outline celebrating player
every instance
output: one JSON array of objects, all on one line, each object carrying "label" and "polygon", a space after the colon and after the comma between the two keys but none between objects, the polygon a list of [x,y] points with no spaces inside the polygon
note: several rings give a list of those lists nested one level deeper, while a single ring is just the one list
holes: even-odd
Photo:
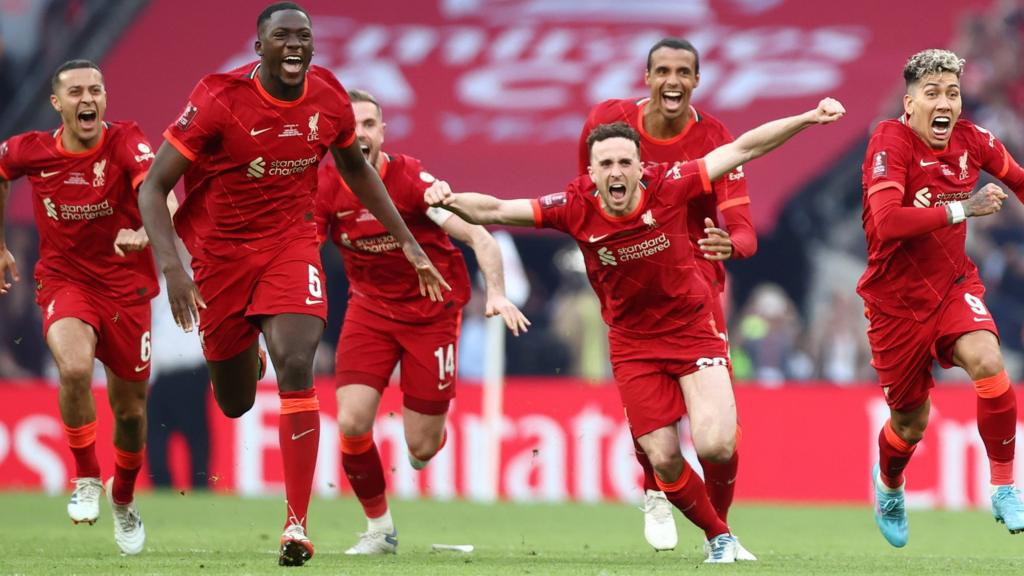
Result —
[{"label": "celebrating player", "polygon": [[1017,412],[1015,394],[1003,365],[996,326],[983,300],[985,291],[975,266],[965,253],[966,219],[996,213],[1007,195],[993,183],[972,192],[982,170],[996,176],[1020,197],[1024,192],[1024,173],[999,140],[986,130],[960,118],[962,107],[959,79],[965,62],[950,51],[932,49],[911,56],[903,71],[907,89],[902,117],[878,124],[869,143],[863,168],[863,222],[868,248],[868,266],[858,285],[869,320],[868,335],[875,367],[892,415],[879,432],[879,460],[872,473],[876,504],[874,517],[885,539],[895,547],[905,546],[909,535],[904,498],[904,471],[928,423],[933,360],[948,368],[955,365],[965,370],[977,389],[977,424],[990,462],[993,515],[1013,533],[1024,531],[1024,506],[1014,485],[1013,472]]},{"label": "celebrating player", "polygon": [[427,203],[444,207],[474,223],[551,227],[571,234],[583,253],[589,279],[602,304],[602,316],[610,328],[609,338],[612,367],[631,432],[652,462],[658,484],[670,502],[703,531],[710,544],[705,563],[735,562],[736,540],[709,501],[702,481],[687,465],[681,454],[676,424],[687,407],[697,451],[720,461],[729,460],[735,447],[736,415],[725,341],[717,333],[709,308],[712,295],[699,275],[687,231],[687,203],[695,196],[712,193],[711,183],[742,164],[769,152],[808,126],[836,121],[846,112],[837,101],[824,98],[815,110],[767,123],[708,153],[704,158],[678,165],[659,164],[644,168],[640,156],[640,136],[625,123],[597,126],[587,140],[592,156],[588,175],[577,178],[565,191],[534,199],[503,200],[477,193],[454,193],[440,180],[425,192]]},{"label": "celebrating player", "polygon": [[[665,38],[655,44],[648,52],[645,82],[650,88],[650,97],[639,99],[614,99],[603,102],[592,109],[581,133],[579,144],[579,174],[587,174],[591,159],[588,141],[591,131],[598,125],[622,121],[639,132],[641,156],[646,164],[669,163],[694,160],[733,140],[727,129],[716,119],[690,105],[690,99],[700,80],[699,54],[691,43],[683,39]],[[687,228],[692,245],[704,257],[695,259],[697,267],[712,290],[711,310],[717,331],[725,338],[727,328],[722,299],[725,283],[725,270],[721,260],[748,258],[756,252],[757,238],[752,223],[746,181],[741,165],[712,184],[713,193],[698,196],[689,203]],[[636,456],[644,471],[645,511],[645,538],[656,551],[674,549],[677,543],[677,533],[670,504],[658,487],[650,460],[637,444]],[[739,456],[738,447],[727,461],[719,462],[698,453],[709,497],[720,518],[725,522],[734,496]],[[750,552],[738,544],[738,560],[757,560]],[[717,226],[717,214],[720,210],[724,219],[725,231]]]},{"label": "celebrating player", "polygon": [[[9,290],[8,270],[13,281],[19,280],[15,259],[4,244],[3,214],[10,181],[24,175],[32,182],[34,214],[40,237],[40,255],[35,272],[37,301],[43,312],[43,332],[59,371],[59,405],[67,440],[75,462],[75,489],[66,510],[74,523],[95,523],[100,515],[99,500],[104,487],[95,450],[97,418],[91,387],[94,358],[103,362],[107,378],[107,391],[114,418],[115,473],[105,486],[113,511],[115,541],[124,554],[139,554],[144,548],[145,530],[134,500],[135,483],[145,455],[147,382],[150,372],[150,301],[158,292],[154,264],[138,209],[136,189],[150,167],[154,154],[136,123],[104,122],[107,96],[101,71],[92,61],[74,60],[62,64],[53,75],[51,103],[63,121],[56,131],[30,132],[12,137],[0,145],[0,296]],[[174,207],[173,195],[166,200]]]},{"label": "celebrating player", "polygon": [[[165,139],[139,195],[143,218],[167,282],[168,297],[177,323],[188,332],[197,318],[217,402],[225,415],[236,419],[252,407],[263,364],[257,338],[262,331],[277,372],[281,403],[279,436],[285,475],[287,514],[279,559],[280,565],[302,565],[313,555],[313,546],[306,533],[308,506],[319,441],[319,407],[312,379],[313,357],[324,327],[327,308],[313,214],[317,164],[330,148],[345,180],[361,201],[387,228],[418,273],[420,293],[438,301],[447,286],[401,220],[375,170],[367,164],[355,139],[352,111],[344,89],[330,71],[310,64],[314,39],[308,14],[298,5],[286,2],[269,5],[258,17],[255,50],[260,60],[226,73],[208,75],[198,82],[181,117],[164,132]],[[193,284],[174,249],[172,223],[161,201],[184,173],[186,194],[174,225],[192,256]]]},{"label": "celebrating player", "polygon": [[527,330],[528,320],[505,296],[501,254],[496,240],[481,226],[469,224],[447,211],[426,205],[423,193],[435,180],[414,157],[381,152],[386,127],[379,104],[371,94],[357,90],[349,92],[356,121],[356,140],[370,165],[377,170],[400,214],[455,290],[442,301],[429,301],[419,296],[413,271],[408,267],[393,236],[360,204],[329,161],[321,164],[316,217],[321,236],[329,235],[342,253],[349,284],[349,300],[337,350],[336,362],[342,466],[367,516],[368,529],[345,554],[384,554],[397,552],[397,533],[386,501],[384,471],[371,433],[381,397],[397,362],[401,362],[401,388],[403,395],[403,423],[412,466],[421,470],[446,442],[445,423],[450,401],[455,396],[456,362],[461,309],[470,297],[470,282],[461,252],[449,241],[449,235],[471,246],[477,258],[487,286],[486,316],[501,315],[514,334]]}]

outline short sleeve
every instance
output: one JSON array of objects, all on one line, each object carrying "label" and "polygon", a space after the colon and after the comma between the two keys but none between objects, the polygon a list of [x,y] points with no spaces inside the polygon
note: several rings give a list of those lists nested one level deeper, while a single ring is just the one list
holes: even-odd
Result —
[{"label": "short sleeve", "polygon": [[154,152],[149,142],[136,123],[131,123],[126,126],[124,135],[118,145],[116,155],[121,165],[129,175],[133,189],[137,189],[147,174],[155,157]]},{"label": "short sleeve", "polygon": [[865,189],[868,196],[880,190],[887,188],[895,188],[901,192],[905,190],[908,168],[908,158],[912,149],[912,143],[907,140],[906,134],[896,132],[895,127],[883,124],[878,127],[869,142],[866,154],[866,160],[863,170],[863,180],[865,184]]},{"label": "short sleeve", "polygon": [[564,191],[545,195],[530,201],[533,209],[534,226],[538,228],[548,228],[568,232],[570,191]]},{"label": "short sleeve", "polygon": [[209,77],[201,80],[194,89],[184,109],[178,119],[166,129],[163,136],[180,153],[191,161],[195,161],[200,152],[211,142],[219,138],[223,132],[225,111],[225,105],[219,101],[217,95],[213,93]]},{"label": "short sleeve", "polygon": [[0,143],[0,178],[9,181],[14,180],[24,175],[27,167],[22,165],[21,154],[24,143],[25,135],[18,135]]},{"label": "short sleeve", "polygon": [[318,73],[328,86],[337,93],[333,99],[339,107],[339,123],[337,136],[331,144],[340,149],[347,148],[355,141],[355,119],[350,99],[347,91],[333,73],[327,69],[319,68]]},{"label": "short sleeve", "polygon": [[661,178],[661,188],[658,193],[676,197],[685,202],[704,194],[712,194],[713,188],[703,158],[697,160],[681,163],[656,165],[651,170],[663,171]]},{"label": "short sleeve", "polygon": [[982,169],[1000,179],[1007,174],[1011,166],[1015,162],[1001,141],[990,131],[980,126],[973,125],[972,129],[975,143],[975,150],[979,157]]}]

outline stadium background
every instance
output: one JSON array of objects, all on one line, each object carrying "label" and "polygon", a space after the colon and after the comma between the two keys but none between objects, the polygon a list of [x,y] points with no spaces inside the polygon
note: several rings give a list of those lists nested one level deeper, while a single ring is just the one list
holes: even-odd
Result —
[{"label": "stadium background", "polygon": [[[694,103],[721,118],[735,134],[771,118],[804,110],[827,94],[841,99],[850,113],[842,123],[818,134],[798,136],[790,145],[746,167],[761,248],[751,261],[730,263],[730,329],[744,439],[739,501],[869,502],[866,472],[875,456],[875,435],[887,412],[869,366],[863,318],[854,286],[864,264],[864,242],[860,227],[860,162],[873,123],[898,114],[902,64],[911,53],[927,47],[950,47],[967,59],[964,115],[995,132],[1018,158],[1022,158],[1024,75],[1019,59],[1024,13],[1015,1],[932,0],[925,11],[911,2],[818,3],[807,0],[658,1],[470,0],[344,3],[304,1],[313,19],[317,50],[314,62],[332,69],[347,87],[368,89],[380,98],[388,127],[385,149],[414,155],[457,189],[532,197],[558,189],[573,176],[578,130],[589,107],[604,98],[645,95],[642,78],[645,50],[664,35],[689,37],[701,51],[701,80]],[[506,341],[507,375],[498,483],[487,479],[480,381],[484,369],[480,294],[467,309],[460,360],[460,392],[453,414],[451,444],[422,476],[405,464],[395,395],[389,393],[378,426],[392,491],[404,496],[535,501],[638,499],[637,472],[608,370],[597,307],[571,245],[558,235],[516,231],[514,237],[530,292],[523,309],[535,324],[528,335]],[[28,129],[52,129],[58,121],[47,101],[50,73],[65,58],[92,57],[104,68],[109,94],[107,118],[137,120],[155,145],[201,75],[253,60],[254,19],[263,2],[0,0],[0,139]],[[24,279],[0,304],[0,489],[66,490],[71,468],[57,412],[54,368],[42,340],[30,275],[36,252],[30,190],[21,182],[14,185],[7,217],[7,239]],[[929,437],[915,458],[911,504],[955,508],[987,505],[987,464],[974,428],[974,392],[958,370],[941,375]],[[1013,380],[1022,378],[1024,208],[1011,201],[999,216],[971,222],[969,251],[981,268]],[[230,422],[211,409],[211,487],[246,494],[279,493],[282,478],[276,453],[276,393],[267,382],[252,413]],[[336,251],[324,248],[332,316],[318,359],[324,426],[316,491],[325,496],[349,489],[339,478],[330,371],[346,287]],[[786,471],[801,466],[807,453],[832,454],[813,489],[787,481]],[[175,483],[187,481],[183,444],[174,446]],[[100,438],[109,437],[110,419],[99,389]],[[101,462],[110,462],[109,445],[99,442]]]}]

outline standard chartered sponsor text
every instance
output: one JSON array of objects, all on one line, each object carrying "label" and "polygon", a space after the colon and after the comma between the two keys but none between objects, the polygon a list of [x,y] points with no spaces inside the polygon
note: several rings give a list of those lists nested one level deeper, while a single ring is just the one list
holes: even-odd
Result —
[{"label": "standard chartered sponsor text", "polygon": [[113,215],[114,211],[110,205],[108,199],[96,204],[83,204],[79,205],[73,204],[61,204],[60,209],[61,219],[66,220],[90,220],[102,217]]},{"label": "standard chartered sponsor text", "polygon": [[269,171],[269,175],[288,175],[301,173],[311,166],[316,166],[318,159],[316,155],[296,160],[281,160],[272,162]]},{"label": "standard chartered sponsor text", "polygon": [[360,250],[373,253],[381,253],[399,249],[400,244],[390,233],[386,235],[357,239],[354,244]]},{"label": "standard chartered sponsor text", "polygon": [[644,258],[651,256],[670,247],[671,243],[665,234],[663,233],[658,236],[633,245],[623,247],[618,249],[616,253],[618,260],[623,261]]}]

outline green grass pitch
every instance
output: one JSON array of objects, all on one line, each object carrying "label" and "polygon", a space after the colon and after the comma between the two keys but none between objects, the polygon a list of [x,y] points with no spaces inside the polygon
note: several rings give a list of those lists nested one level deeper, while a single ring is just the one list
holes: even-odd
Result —
[{"label": "green grass pitch", "polygon": [[[149,493],[138,496],[147,531],[146,552],[136,557],[120,557],[113,542],[109,508],[104,504],[98,524],[73,526],[65,515],[66,498],[23,493],[1,493],[0,498],[1,535],[6,551],[0,560],[0,574],[188,574],[192,576],[231,574],[259,574],[404,575],[506,574],[557,575],[701,574],[818,575],[869,574],[899,575],[1024,574],[1024,535],[1012,536],[986,512],[910,512],[911,542],[902,550],[891,549],[877,532],[868,507],[738,505],[730,516],[732,527],[760,562],[730,566],[702,565],[701,534],[677,513],[681,545],[673,552],[654,553],[642,538],[642,513],[625,504],[484,505],[461,502],[399,501],[391,503],[401,541],[397,557],[351,558],[343,554],[366,524],[354,499],[313,500],[310,532],[318,552],[303,568],[281,568],[276,565],[276,546],[284,507],[281,499],[249,499],[207,494]],[[433,543],[474,544],[474,553],[430,551]]]}]

